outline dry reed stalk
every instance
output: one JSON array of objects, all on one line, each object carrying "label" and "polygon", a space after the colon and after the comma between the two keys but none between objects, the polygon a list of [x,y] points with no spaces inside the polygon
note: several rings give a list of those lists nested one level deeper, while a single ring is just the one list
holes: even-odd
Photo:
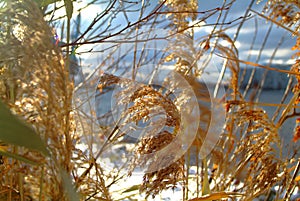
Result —
[{"label": "dry reed stalk", "polygon": [[[146,197],[150,196],[154,197],[160,192],[169,188],[175,188],[178,182],[183,182],[184,172],[184,162],[183,157],[174,161],[176,154],[172,156],[171,153],[164,157],[154,155],[158,152],[171,143],[176,136],[177,130],[179,129],[180,121],[179,111],[172,101],[166,95],[150,86],[141,84],[143,85],[136,86],[131,84],[120,93],[119,96],[127,96],[121,99],[123,104],[127,104],[132,103],[122,116],[126,119],[125,124],[132,122],[137,125],[139,121],[146,122],[150,121],[152,129],[153,128],[157,128],[166,127],[162,129],[173,128],[172,134],[164,129],[162,131],[155,129],[150,130],[145,133],[141,133],[138,144],[136,145],[134,157],[131,161],[130,176],[136,167],[146,167],[146,172],[144,175],[143,183],[140,187],[140,191],[146,193]],[[154,114],[162,109],[166,116],[164,122],[151,122],[152,114]],[[149,158],[150,155],[154,156]]]},{"label": "dry reed stalk", "polygon": [[[6,31],[0,32],[0,95],[13,111],[35,127],[38,133],[46,142],[52,154],[49,160],[40,154],[21,148],[7,147],[12,151],[43,164],[43,166],[31,166],[15,160],[4,158],[0,169],[1,175],[0,198],[11,200],[21,198],[39,200],[68,200],[62,175],[62,169],[70,176],[83,199],[112,200],[106,179],[114,180],[114,176],[105,173],[92,151],[92,145],[98,142],[94,139],[89,142],[87,151],[79,147],[80,143],[84,141],[82,135],[92,133],[94,128],[83,124],[81,130],[76,131],[74,118],[80,120],[83,116],[74,117],[71,105],[73,85],[69,79],[68,69],[65,68],[65,59],[58,47],[51,42],[52,33],[36,6],[29,1],[17,2],[12,3],[0,13],[0,29]],[[232,76],[229,86],[231,90],[225,105],[226,112],[226,125],[219,143],[208,158],[209,168],[213,170],[210,181],[214,185],[211,191],[216,192],[234,191],[241,192],[242,200],[249,200],[271,191],[275,185],[279,185],[281,191],[287,190],[286,199],[290,196],[293,188],[298,185],[296,179],[290,175],[298,172],[295,158],[281,159],[278,155],[281,145],[278,133],[279,128],[299,102],[299,59],[295,63],[289,73],[295,75],[298,82],[294,88],[294,101],[287,105],[276,127],[258,104],[245,101],[239,92],[239,64],[244,63],[262,67],[265,66],[238,59],[238,51],[232,39],[220,30],[214,31],[203,40],[200,51],[194,48],[193,33],[189,30],[188,19],[196,20],[196,13],[198,6],[196,1],[166,1],[175,30],[188,36],[192,40],[186,40],[179,36],[175,39],[179,48],[168,59],[176,61],[175,67],[177,72],[185,78],[197,96],[201,112],[199,129],[193,145],[197,150],[197,157],[211,122],[210,98],[207,89],[198,79],[203,69],[195,64],[202,55],[211,48],[226,60],[225,66],[231,70]],[[186,189],[189,179],[188,167],[183,157],[174,161],[175,152],[166,157],[150,158],[151,154],[161,151],[175,139],[180,125],[180,106],[184,104],[188,96],[183,92],[180,97],[172,98],[152,86],[144,85],[133,86],[130,81],[106,74],[102,77],[98,86],[99,94],[105,93],[105,88],[120,85],[122,89],[118,96],[121,105],[129,105],[121,116],[125,120],[121,126],[131,123],[148,122],[153,111],[162,108],[166,116],[166,123],[158,122],[157,128],[163,126],[171,128],[172,132],[166,129],[159,132],[155,129],[151,132],[144,134],[135,148],[134,156],[131,162],[131,172],[138,166],[143,166],[151,170],[155,169],[158,164],[166,164],[165,168],[146,172],[140,190],[148,196],[155,196],[165,189],[173,188],[180,182]],[[284,1],[270,1],[266,10],[270,12],[270,17],[264,17],[298,36],[294,49],[299,50],[299,12],[294,8],[299,8],[299,1],[286,1],[289,6],[285,6]],[[223,47],[220,43],[213,45],[209,44],[213,38],[223,39],[230,43],[232,48]],[[197,185],[205,188],[200,169],[200,162],[197,158]],[[115,143],[130,130],[126,130],[112,137],[111,144]],[[293,141],[298,141],[300,135],[299,120],[297,120]],[[176,87],[176,81],[170,85]],[[298,51],[294,57],[300,56]],[[84,173],[78,173],[84,168]],[[294,111],[293,116],[299,115]],[[191,12],[182,12],[187,9]]]},{"label": "dry reed stalk", "polygon": [[[22,172],[24,176],[24,184],[25,192],[30,194],[34,199],[38,199],[40,182],[45,184],[43,191],[43,198],[51,197],[57,199],[64,196],[64,192],[61,180],[59,176],[59,169],[63,168],[70,172],[73,168],[71,164],[72,152],[73,147],[72,140],[76,139],[72,123],[71,108],[72,85],[68,78],[68,73],[64,66],[63,58],[59,50],[52,42],[52,33],[49,27],[43,20],[42,14],[35,11],[40,9],[36,5],[30,2],[23,3],[15,2],[8,6],[6,12],[0,13],[4,16],[0,19],[6,19],[2,24],[7,34],[1,46],[2,51],[1,54],[2,68],[6,69],[2,77],[8,80],[2,79],[6,88],[6,94],[1,95],[10,106],[12,110],[34,126],[43,139],[47,142],[48,146],[51,151],[51,159],[47,159],[23,149],[18,149],[19,153],[45,165],[38,167],[32,167],[19,163],[12,165],[9,173],[4,177],[16,177],[19,172]],[[47,166],[45,176],[41,182],[40,177],[43,166]],[[18,183],[10,183],[11,188],[18,188]],[[6,164],[8,168],[10,163],[15,164],[14,160]],[[20,30],[17,29],[21,26]]]},{"label": "dry reed stalk", "polygon": [[[136,151],[135,149],[136,155],[132,164],[133,167],[138,166],[142,167],[149,166],[143,178],[143,182],[139,190],[146,193],[146,198],[151,195],[153,198],[157,195],[162,191],[170,188],[174,189],[179,183],[184,184],[184,156],[174,162],[173,158],[174,159],[176,155],[176,151],[174,149],[174,153],[170,153],[164,157],[153,157],[152,153],[158,152],[171,143],[175,136],[167,131],[163,131],[153,136],[147,136],[143,137],[137,146]],[[165,168],[160,169],[159,166],[163,166]],[[150,155],[152,157],[146,157]],[[165,163],[167,165],[161,165]]]},{"label": "dry reed stalk", "polygon": [[[5,162],[1,167],[1,184],[0,188],[1,196],[8,191],[7,199],[13,199],[15,190],[21,196],[27,199],[58,200],[68,200],[64,178],[61,171],[63,171],[76,182],[76,177],[78,170],[87,164],[91,164],[91,159],[85,155],[76,148],[80,136],[75,131],[75,124],[72,109],[72,100],[73,84],[69,77],[68,69],[65,65],[65,59],[59,47],[53,43],[53,32],[44,20],[39,8],[31,1],[22,2],[16,1],[7,4],[0,14],[2,32],[0,44],[1,48],[0,61],[1,77],[0,81],[1,85],[1,97],[10,107],[12,111],[34,126],[35,130],[45,141],[51,153],[51,158],[45,158],[40,154],[21,148],[16,149],[13,147],[8,148],[14,150],[19,154],[43,165],[40,166],[31,166],[15,160],[5,160]],[[108,201],[110,196],[106,188],[102,175],[101,169],[97,163],[94,170],[97,177],[93,175],[89,175],[87,179],[76,183],[77,188],[83,196],[89,196],[97,192],[96,198],[105,197]],[[73,153],[77,153],[76,157]]]}]

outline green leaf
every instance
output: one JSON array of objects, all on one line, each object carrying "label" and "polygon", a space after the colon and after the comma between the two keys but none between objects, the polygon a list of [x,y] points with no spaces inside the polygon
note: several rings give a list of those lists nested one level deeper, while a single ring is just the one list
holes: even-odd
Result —
[{"label": "green leaf", "polygon": [[61,175],[63,183],[63,185],[65,192],[69,199],[67,200],[76,201],[80,201],[79,196],[73,183],[71,178],[67,173],[67,172],[61,169]]},{"label": "green leaf", "polygon": [[56,2],[59,2],[61,0],[35,0],[35,1],[40,7],[44,7]]},{"label": "green leaf", "polygon": [[206,159],[203,159],[204,172],[202,184],[202,195],[206,195],[211,193],[209,184],[208,171],[207,163]]},{"label": "green leaf", "polygon": [[139,190],[140,186],[141,185],[134,185],[132,186],[121,193],[126,193],[134,191]]},{"label": "green leaf", "polygon": [[70,19],[72,18],[73,10],[73,4],[72,0],[64,0],[66,10],[67,18]]},{"label": "green leaf", "polygon": [[34,165],[38,165],[38,163],[22,156],[12,153],[5,151],[0,150],[0,155],[5,156],[11,158],[13,158],[17,160],[22,161],[29,164]]},{"label": "green leaf", "polygon": [[6,142],[6,143],[15,145],[25,147],[29,149],[37,150],[45,155],[49,155],[49,153],[45,145],[45,144],[40,137],[36,134],[34,130],[19,119],[11,113],[9,109],[0,101],[0,141]]}]

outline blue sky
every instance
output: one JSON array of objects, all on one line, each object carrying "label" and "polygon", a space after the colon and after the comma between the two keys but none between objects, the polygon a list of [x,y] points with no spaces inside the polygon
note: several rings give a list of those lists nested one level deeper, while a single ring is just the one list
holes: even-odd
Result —
[{"label": "blue sky", "polygon": [[[291,59],[292,54],[291,47],[295,44],[296,38],[294,37],[287,31],[282,28],[272,24],[254,13],[250,12],[251,15],[249,19],[245,21],[235,44],[239,51],[239,59],[246,60],[250,58],[250,61],[257,62],[263,64],[268,64],[272,55],[279,44],[279,40],[281,43],[277,51],[272,63],[277,64],[290,65],[295,61]],[[103,20],[105,25],[109,23],[114,27],[121,29],[127,25],[127,16],[130,22],[135,22],[139,16],[139,12],[133,12],[125,14],[121,12],[121,13],[117,15],[113,14],[107,18],[108,21]],[[82,24],[81,31],[83,31],[88,24],[92,22],[95,17],[103,12],[107,4],[100,3],[102,4],[95,4],[82,10]],[[231,7],[225,22],[230,22],[244,16],[245,11],[251,1],[237,0]],[[91,50],[91,49],[100,51],[94,54],[80,55],[84,58],[102,58],[106,57],[107,51],[100,52],[110,46],[114,44],[107,42],[102,44],[85,45],[81,47],[81,50]],[[219,12],[206,20],[202,27],[194,29],[196,39],[209,34],[213,28],[213,26],[206,26],[209,24],[213,24],[216,22]],[[224,0],[216,0],[212,1],[202,0],[198,0],[198,11],[204,11],[213,9],[222,6]],[[236,33],[236,29],[241,19],[231,24],[223,25],[226,27],[237,24],[224,32],[232,38],[233,38]],[[262,11],[266,1],[262,1],[258,4],[254,3],[252,9],[258,12]],[[143,12],[145,17],[154,7],[158,5],[158,1],[151,1],[151,5]],[[84,6],[84,4],[89,1],[82,0],[81,2],[75,3],[75,8],[77,9]],[[105,34],[105,26],[97,28],[99,29],[94,32]],[[168,33],[159,29],[153,32],[162,35]],[[125,49],[132,48],[132,44],[122,44]],[[132,10],[141,8],[139,3],[137,6],[131,7]],[[265,46],[259,57],[261,47],[265,41]],[[270,33],[267,39],[265,38],[270,27],[272,26]],[[200,13],[198,18],[195,22],[205,15]],[[165,20],[164,16],[160,16],[159,20]],[[119,39],[117,38],[111,38],[111,41]],[[126,36],[121,36],[125,39],[131,35]],[[251,46],[253,46],[253,50],[250,51]],[[164,46],[164,43],[157,43]],[[108,18],[113,18],[112,22]],[[226,11],[223,11],[223,17]],[[63,12],[61,10],[58,14]],[[256,31],[257,35],[255,36]]]},{"label": "blue sky", "polygon": [[[290,33],[282,28],[272,24],[261,17],[257,16],[255,13],[249,12],[253,17],[245,22],[241,30],[237,39],[237,45],[239,50],[239,54],[242,60],[248,58],[248,55],[251,54],[251,60],[256,60],[259,53],[261,47],[264,41],[270,26],[272,26],[271,31],[267,40],[265,44],[265,47],[260,58],[259,63],[268,63],[270,58],[278,44],[279,41],[283,38],[283,40],[276,54],[276,57],[273,61],[273,63],[284,64],[292,64],[291,56],[293,53],[290,48],[295,44],[296,40]],[[244,15],[245,11],[250,3],[252,1],[237,0],[233,5],[228,16],[228,21],[233,20],[240,17]],[[210,9],[222,5],[223,1],[219,0],[211,1],[199,0],[199,9],[203,10]],[[259,4],[255,3],[252,8],[256,11],[261,12],[266,2],[267,1],[262,1]],[[232,37],[233,37],[236,32],[236,28],[232,28],[232,29],[225,32]],[[254,46],[253,51],[250,52],[250,48],[254,39],[254,35],[257,30],[257,35],[254,42]],[[215,16],[208,20],[210,24],[216,20],[216,16]],[[206,31],[210,31],[211,27]],[[256,31],[256,25],[258,28]]]}]

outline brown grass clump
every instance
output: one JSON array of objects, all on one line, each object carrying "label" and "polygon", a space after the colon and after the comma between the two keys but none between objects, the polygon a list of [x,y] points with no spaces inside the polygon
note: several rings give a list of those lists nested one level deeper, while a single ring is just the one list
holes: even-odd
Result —
[{"label": "brown grass clump", "polygon": [[275,0],[269,0],[266,5],[265,7],[265,11],[269,13],[269,17],[273,20],[278,22],[280,24],[289,27],[294,27],[295,34],[298,35],[300,30],[300,22],[299,24],[300,18],[300,11],[299,13],[300,6],[300,2],[296,0],[289,1],[287,0],[273,1]]},{"label": "brown grass clump", "polygon": [[[287,110],[283,112],[281,119],[278,124],[270,119],[263,109],[257,107],[251,98],[247,102],[240,92],[239,83],[240,76],[239,72],[240,64],[238,50],[235,46],[235,42],[236,38],[232,39],[215,26],[212,32],[200,42],[202,48],[196,49],[194,47],[193,40],[188,42],[179,37],[177,39],[181,49],[166,59],[175,59],[178,71],[187,77],[190,76],[189,80],[197,80],[196,78],[201,76],[201,71],[205,66],[197,66],[195,62],[203,56],[203,53],[211,51],[210,56],[214,54],[224,58],[226,68],[232,71],[231,81],[228,87],[233,90],[226,97],[226,103],[224,104],[226,111],[226,122],[224,130],[218,144],[213,151],[207,158],[209,166],[213,172],[210,179],[210,185],[214,186],[211,191],[215,192],[232,191],[243,192],[242,200],[251,200],[264,194],[269,195],[275,185],[280,185],[281,190],[288,188],[291,177],[287,170],[288,166],[295,166],[295,160],[281,159],[281,144],[280,137],[278,133],[279,128],[286,119],[285,115],[294,108],[298,102],[289,105]],[[299,22],[299,13],[297,9],[300,5],[295,1],[269,1],[266,7],[266,11],[270,12],[270,18],[265,18],[279,21],[274,23],[279,24],[287,30],[294,26],[295,31],[291,31],[294,35],[298,36]],[[205,172],[205,164],[202,168],[202,172],[198,169],[197,175],[203,173],[199,178],[195,179],[199,189],[204,193],[209,193]],[[202,146],[201,139],[207,137],[202,134],[194,144],[198,150]],[[222,46],[220,42],[221,38],[231,44],[229,47]],[[170,7],[175,10],[182,5],[175,1]],[[187,29],[183,34],[193,39],[193,33]],[[183,20],[181,24],[177,24],[178,28],[186,29],[187,25]],[[298,72],[298,64],[298,59],[292,68],[293,72]],[[294,91],[298,99],[299,95],[297,85]],[[297,139],[299,129],[297,126],[294,140]],[[191,55],[195,55],[195,51],[199,53],[197,58],[191,58]],[[193,91],[201,91],[199,84]],[[175,23],[180,18],[173,14]],[[210,43],[213,38],[216,38],[216,44]],[[205,111],[205,107],[200,105],[200,110]],[[192,13],[189,14],[187,18],[192,18]],[[297,115],[294,109],[294,113],[288,116]],[[191,81],[190,86],[195,86]],[[200,166],[198,161],[197,169]],[[293,49],[298,49],[296,45]],[[197,191],[197,196],[201,193]],[[279,193],[276,194],[278,200]],[[202,95],[197,98],[201,99]]]},{"label": "brown grass clump", "polygon": [[[76,138],[74,131],[74,124],[71,112],[72,84],[69,80],[68,75],[68,71],[64,65],[64,59],[60,51],[52,42],[52,32],[44,20],[42,14],[38,12],[39,8],[34,4],[29,1],[22,3],[16,1],[7,5],[5,12],[1,12],[1,29],[4,29],[5,38],[1,36],[1,53],[0,59],[2,72],[1,79],[2,86],[5,86],[1,98],[10,106],[12,110],[34,126],[39,135],[45,140],[51,152],[51,159],[47,159],[35,153],[29,152],[27,150],[12,148],[16,152],[35,161],[44,165],[40,166],[29,166],[13,160],[8,160],[4,165],[6,170],[6,174],[1,174],[1,188],[17,189],[21,196],[30,197],[36,200],[40,198],[46,199],[51,197],[52,199],[57,200],[66,196],[63,185],[62,177],[59,176],[62,168],[69,173],[73,170],[73,166],[71,162],[74,146],[73,142]],[[9,198],[11,195],[11,190],[9,190]]]},{"label": "brown grass clump", "polygon": [[[137,122],[145,118],[146,119],[150,119],[149,114],[150,114],[156,110],[158,110],[157,106],[161,107],[166,114],[166,119],[165,126],[174,127],[175,130],[179,128],[180,120],[180,118],[178,110],[171,100],[167,98],[161,93],[153,89],[153,88],[149,86],[145,86],[136,90],[130,97],[130,101],[134,102],[133,106],[128,107],[128,114],[130,114],[129,122],[130,121],[132,121]],[[153,110],[152,112],[150,111]]]},{"label": "brown grass clump", "polygon": [[[146,197],[150,196],[154,197],[160,192],[169,188],[175,188],[178,183],[183,181],[184,173],[184,158],[176,159],[177,149],[181,149],[179,144],[177,148],[173,147],[174,154],[169,152],[166,154],[158,152],[162,151],[167,146],[172,143],[176,136],[180,123],[179,111],[170,98],[169,98],[159,90],[147,85],[143,85],[136,87],[131,86],[121,92],[122,94],[126,95],[130,94],[127,99],[121,101],[128,103],[132,102],[132,103],[125,112],[124,116],[128,116],[125,124],[133,122],[137,125],[139,121],[146,122],[150,122],[151,128],[153,128],[145,133],[143,131],[138,138],[140,139],[135,149],[135,153],[131,163],[130,175],[136,167],[142,167],[146,168],[144,176],[143,183],[140,187],[140,191],[146,193]],[[159,121],[151,121],[152,116],[165,114],[165,121],[157,120]],[[171,133],[163,129],[173,128]],[[131,94],[130,91],[134,91]]]},{"label": "brown grass clump", "polygon": [[[0,168],[0,200],[68,200],[77,196],[67,188],[74,180],[81,194],[88,196],[98,191],[90,189],[102,189],[97,195],[99,199],[105,187],[103,177],[88,175],[86,179],[76,183],[78,175],[78,169],[87,164],[96,163],[76,148],[79,136],[75,131],[75,125],[72,107],[72,97],[73,85],[69,77],[68,69],[65,65],[65,59],[59,47],[53,43],[53,32],[44,20],[39,8],[31,1],[9,1],[0,14],[1,37],[0,46],[0,65],[1,73],[0,78],[1,92],[0,96],[10,107],[12,111],[20,116],[34,127],[36,131],[46,143],[51,153],[51,158],[46,158],[40,154],[21,148],[9,146],[9,150],[33,161],[41,165],[29,165],[19,161],[5,158]],[[101,172],[99,166],[95,165],[95,171]],[[104,195],[109,199],[107,190]]]},{"label": "brown grass clump", "polygon": [[[148,166],[145,173],[143,177],[143,182],[139,190],[146,193],[146,198],[151,195],[153,198],[157,195],[162,191],[170,188],[174,189],[179,183],[184,184],[184,156],[174,162],[176,155],[176,148],[173,149],[173,153],[169,152],[163,156],[157,155],[156,157],[155,153],[161,150],[168,145],[174,140],[175,136],[167,131],[163,131],[153,136],[147,136],[143,137],[137,146],[135,151],[136,157],[134,160],[133,165],[143,167]],[[178,148],[180,149],[180,145]]]},{"label": "brown grass clump", "polygon": [[[221,179],[221,183],[216,184],[218,190],[225,190],[231,182],[242,182],[246,191],[246,200],[251,199],[264,192],[282,179],[278,176],[280,172],[284,170],[284,166],[280,159],[276,157],[276,149],[278,149],[279,140],[277,128],[275,126],[269,119],[266,113],[261,109],[257,108],[253,108],[246,102],[241,101],[237,103],[232,102],[228,102],[230,118],[227,120],[226,131],[223,136],[221,147],[223,150],[223,154],[219,153],[216,162],[219,166],[217,173],[221,176],[222,174],[231,175],[229,182]],[[233,172],[231,169],[235,167]]]},{"label": "brown grass clump", "polygon": [[[65,48],[57,46],[53,39],[53,31],[44,20],[40,8],[31,1],[1,1],[0,24],[0,98],[10,107],[11,111],[33,126],[38,135],[43,139],[51,155],[46,157],[40,153],[21,147],[0,143],[0,149],[9,151],[28,159],[29,163],[6,157],[0,155],[0,200],[113,200],[114,196],[110,188],[129,175],[139,168],[144,170],[143,182],[135,187],[124,186],[117,194],[137,192],[145,194],[146,199],[157,196],[165,190],[181,187],[183,200],[216,200],[233,199],[238,196],[242,200],[252,200],[264,194],[266,200],[289,200],[300,181],[299,177],[300,163],[297,143],[300,137],[300,124],[298,106],[300,99],[300,77],[299,0],[269,0],[264,11],[268,16],[256,12],[251,9],[253,1],[245,13],[244,17],[229,22],[227,16],[234,1],[206,11],[198,11],[198,1],[190,0],[162,1],[155,13],[143,18],[144,6],[150,6],[143,0],[140,21],[135,23],[130,22],[126,12],[126,5],[137,3],[110,1],[106,11],[97,16],[83,35],[75,39],[78,46],[97,41],[117,44],[104,50],[109,52],[100,67],[114,60],[108,69],[115,65],[119,67],[123,58],[121,44],[135,43],[132,75],[134,79],[140,66],[156,61],[155,65],[173,64],[175,76],[164,79],[164,83],[169,89],[149,83],[139,83],[101,71],[91,83],[86,79],[82,85],[88,83],[92,89],[92,95],[84,98],[84,101],[76,105],[73,95],[74,86],[70,78],[69,57],[64,54]],[[236,42],[236,38],[244,22],[251,19],[250,11],[258,17],[268,20],[293,34],[298,40],[293,48],[295,61],[290,71],[280,70],[249,61],[240,61]],[[247,98],[247,89],[243,96],[239,85],[241,64],[251,65],[277,71],[295,77],[296,83],[292,88],[292,78],[287,87],[280,104],[266,105],[278,108],[278,120],[268,116],[255,99],[260,86]],[[142,40],[144,49],[138,53],[139,33],[144,23],[151,22],[151,29],[159,23],[159,15],[167,14],[170,24],[167,39],[173,44],[167,48],[148,55],[147,49],[148,38]],[[214,58],[222,59],[222,73],[229,69],[231,74],[230,80],[224,88],[229,89],[220,97],[213,97],[209,88],[200,78]],[[288,118],[294,118],[296,122],[293,139],[296,149],[283,159],[282,153],[283,145],[279,131]],[[125,163],[118,167],[118,160],[113,168],[107,170],[100,159],[108,152],[123,155],[114,149],[119,145],[126,150],[129,143],[135,147],[123,156]],[[117,103],[108,113],[99,117],[93,105],[96,97],[112,91],[117,92],[112,96]],[[214,15],[218,15],[216,24],[204,24],[212,27],[211,32],[195,41],[195,28]],[[215,133],[210,133],[210,128],[219,127],[223,129],[217,136],[218,140],[210,154],[203,156],[201,150]],[[113,29],[113,21],[105,20],[105,16],[117,15],[120,11],[129,24],[119,32]],[[198,128],[190,147],[185,147],[182,142],[189,136],[181,136],[183,127],[191,125]],[[225,108],[224,122],[214,122],[214,112],[212,106]],[[96,33],[95,25],[102,20],[109,24],[101,34]],[[233,38],[226,34],[227,30],[238,25],[237,31]],[[293,97],[286,103],[285,98],[291,88]],[[83,105],[93,109],[86,113],[79,108]],[[126,134],[135,139],[134,143],[126,141]],[[190,110],[199,110],[200,115],[190,115]],[[222,87],[221,79],[218,81],[215,93]],[[198,105],[191,101],[191,96],[196,96]],[[112,162],[117,159],[110,156],[104,156]],[[123,173],[125,166],[129,164],[129,172]],[[119,58],[112,58],[119,49]],[[179,155],[180,150],[186,151],[184,156]],[[101,119],[110,119],[106,125]],[[171,54],[166,55],[164,51],[171,50]],[[87,36],[92,29],[91,40]],[[112,35],[105,32],[116,31]],[[248,87],[253,82],[249,78]],[[188,108],[189,104],[198,106]],[[88,89],[77,92],[85,93]],[[192,124],[200,121],[199,125]],[[183,114],[188,116],[185,120]],[[137,135],[131,136],[136,131]]]},{"label": "brown grass clump", "polygon": [[[178,158],[177,149],[181,149],[181,145],[178,145],[172,149],[174,153],[169,152],[164,154],[164,149],[174,141],[180,125],[180,117],[179,112],[173,101],[168,96],[168,92],[163,93],[163,88],[157,90],[152,86],[139,83],[134,83],[127,79],[111,75],[105,74],[101,76],[101,81],[98,87],[98,91],[105,93],[105,90],[112,86],[116,92],[115,97],[120,105],[124,105],[125,109],[119,118],[124,119],[117,126],[120,132],[116,135],[112,136],[113,133],[108,133],[108,138],[111,143],[117,143],[122,136],[129,135],[130,137],[132,130],[125,125],[132,123],[138,126],[141,122],[150,124],[151,128],[140,132],[138,136],[134,136],[138,142],[134,149],[134,153],[130,163],[130,167],[129,176],[137,167],[145,168],[143,183],[140,187],[140,192],[146,192],[146,197],[150,196],[154,197],[164,190],[171,188],[175,188],[179,182],[183,183],[184,173],[184,157]],[[154,116],[164,115],[164,119],[153,120]],[[165,130],[170,128],[172,132]]]}]

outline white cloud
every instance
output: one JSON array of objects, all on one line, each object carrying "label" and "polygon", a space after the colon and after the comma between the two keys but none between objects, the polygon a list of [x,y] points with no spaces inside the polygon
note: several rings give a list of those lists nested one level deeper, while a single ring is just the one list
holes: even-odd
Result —
[{"label": "white cloud", "polygon": [[[291,57],[293,53],[293,51],[291,49],[287,48],[281,48],[277,50],[276,55],[278,57]],[[271,57],[273,54],[275,50],[276,49],[264,49],[261,54],[262,56]],[[252,55],[257,56],[260,54],[260,51],[258,50],[253,50],[249,53]]]}]

